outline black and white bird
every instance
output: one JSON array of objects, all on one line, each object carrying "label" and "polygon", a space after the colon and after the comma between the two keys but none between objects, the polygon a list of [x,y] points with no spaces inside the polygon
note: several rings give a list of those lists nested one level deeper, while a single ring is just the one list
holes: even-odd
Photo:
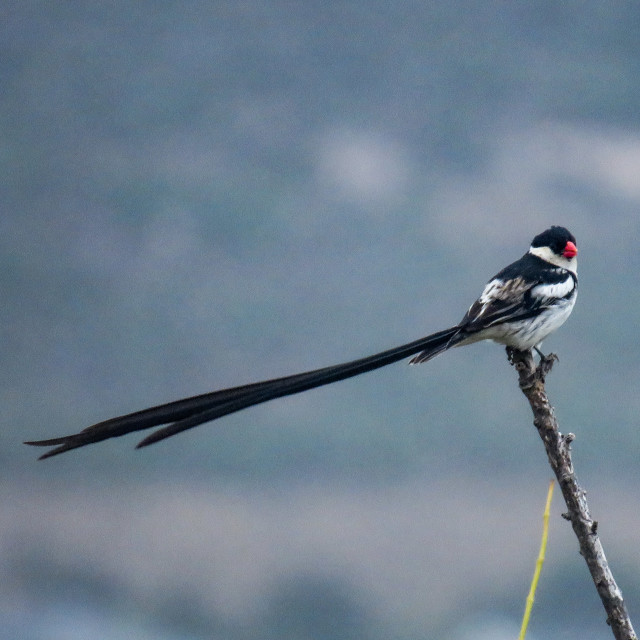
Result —
[{"label": "black and white bird", "polygon": [[47,458],[89,444],[156,426],[167,425],[150,434],[136,446],[143,447],[186,430],[248,407],[276,398],[297,393],[355,376],[412,356],[410,364],[422,363],[451,348],[489,339],[520,351],[538,350],[542,341],[565,322],[573,309],[577,295],[577,249],[575,237],[564,227],[553,226],[534,238],[527,253],[494,276],[457,325],[407,344],[360,359],[303,373],[212,392],[176,401],[100,422],[72,435],[45,440],[26,442],[30,445],[55,447],[39,458]]}]

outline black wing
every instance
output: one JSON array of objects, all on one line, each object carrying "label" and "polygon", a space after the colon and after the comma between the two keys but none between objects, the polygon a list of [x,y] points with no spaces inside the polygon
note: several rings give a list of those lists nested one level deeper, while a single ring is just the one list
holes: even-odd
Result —
[{"label": "black wing", "polygon": [[575,287],[576,276],[567,270],[552,266],[539,258],[530,254],[526,254],[522,258],[505,268],[490,280],[480,296],[468,310],[459,326],[467,333],[477,332],[485,328],[499,324],[527,319],[535,316],[543,309],[552,305],[557,299],[571,294]]}]

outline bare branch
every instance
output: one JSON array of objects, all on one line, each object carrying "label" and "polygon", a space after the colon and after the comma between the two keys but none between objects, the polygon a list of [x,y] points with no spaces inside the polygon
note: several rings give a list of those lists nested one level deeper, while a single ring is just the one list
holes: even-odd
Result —
[{"label": "bare branch", "polygon": [[622,593],[617,585],[607,562],[597,531],[598,523],[591,518],[586,498],[586,493],[578,483],[572,463],[570,445],[575,436],[570,433],[564,435],[560,433],[556,417],[547,397],[544,384],[546,376],[550,371],[556,356],[552,355],[542,359],[537,368],[531,352],[522,352],[507,348],[508,358],[518,371],[520,387],[530,404],[534,417],[534,423],[545,446],[549,461],[559,484],[567,507],[567,513],[563,516],[569,520],[578,539],[581,554],[585,559],[597,590],[607,614],[607,622],[611,627],[616,640],[638,640],[624,604]]}]

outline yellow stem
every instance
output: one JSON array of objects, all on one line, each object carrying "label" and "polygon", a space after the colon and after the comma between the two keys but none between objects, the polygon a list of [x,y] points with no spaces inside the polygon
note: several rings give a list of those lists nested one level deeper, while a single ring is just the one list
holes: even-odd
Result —
[{"label": "yellow stem", "polygon": [[543,515],[543,531],[539,553],[527,600],[520,633],[519,640],[524,640],[529,622],[530,616],[534,601],[540,574],[545,557],[548,535],[550,512],[550,507],[552,499],[554,485],[554,481],[551,480],[549,486],[544,514]]}]

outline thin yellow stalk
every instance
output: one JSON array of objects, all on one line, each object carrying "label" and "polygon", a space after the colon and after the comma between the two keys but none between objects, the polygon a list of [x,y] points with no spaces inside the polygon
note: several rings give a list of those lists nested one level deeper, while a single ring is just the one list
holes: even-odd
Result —
[{"label": "thin yellow stalk", "polygon": [[549,486],[544,514],[543,515],[543,530],[540,549],[536,565],[527,600],[520,633],[519,640],[524,640],[529,622],[531,612],[535,598],[536,591],[542,566],[544,562],[548,536],[550,512],[550,507],[552,499],[554,485],[554,481],[551,480]]}]

